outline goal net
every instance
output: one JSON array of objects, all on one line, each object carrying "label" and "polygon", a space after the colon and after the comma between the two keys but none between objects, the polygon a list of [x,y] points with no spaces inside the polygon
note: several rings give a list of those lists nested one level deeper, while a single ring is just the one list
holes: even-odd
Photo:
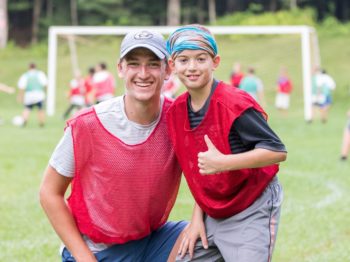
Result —
[{"label": "goal net", "polygon": [[[221,57],[221,64],[215,74],[218,79],[228,81],[232,65],[238,61],[246,72],[247,66],[253,66],[256,70],[257,75],[262,79],[267,98],[271,97],[275,91],[278,74],[282,66],[288,69],[294,88],[291,102],[295,107],[302,108],[305,120],[310,120],[312,116],[312,103],[311,99],[312,85],[312,67],[321,65],[316,31],[312,27],[304,26],[208,26],[209,30],[215,35]],[[109,27],[99,26],[95,27],[83,26],[54,26],[49,28],[48,69],[47,114],[51,116],[55,114],[57,104],[61,101],[57,95],[66,93],[61,89],[66,88],[73,73],[79,67],[84,75],[88,67],[103,61],[108,63],[110,72],[116,73],[116,65],[119,54],[119,46],[123,36],[131,30],[140,29],[151,29],[159,32],[166,36],[178,28],[159,26],[150,27],[137,27],[125,26]],[[120,80],[117,80],[117,91],[123,92]],[[73,45],[70,36],[74,36],[75,41]],[[273,105],[272,97],[268,103]]]}]

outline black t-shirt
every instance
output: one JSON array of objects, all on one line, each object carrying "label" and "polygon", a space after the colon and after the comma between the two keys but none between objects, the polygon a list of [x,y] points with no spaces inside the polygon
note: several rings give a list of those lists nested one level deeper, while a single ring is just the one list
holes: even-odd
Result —
[{"label": "black t-shirt", "polygon": [[[229,136],[229,142],[232,154],[241,153],[257,148],[262,148],[279,152],[286,152],[286,148],[279,138],[269,126],[262,114],[253,108],[250,108],[245,111],[236,119],[232,125]],[[188,110],[188,115],[191,129],[192,129],[199,125],[203,119],[209,107],[211,97],[218,85],[218,81],[214,80],[209,97],[208,98],[202,108],[196,112],[193,111],[191,104],[191,100],[190,95],[187,102]]]}]

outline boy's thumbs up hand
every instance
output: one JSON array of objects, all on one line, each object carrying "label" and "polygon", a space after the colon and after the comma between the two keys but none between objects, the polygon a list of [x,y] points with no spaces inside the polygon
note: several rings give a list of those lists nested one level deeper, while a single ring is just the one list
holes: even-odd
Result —
[{"label": "boy's thumbs up hand", "polygon": [[216,150],[217,150],[215,146],[209,138],[208,135],[205,135],[204,138],[206,144],[208,148],[208,150],[213,150],[211,149]]},{"label": "boy's thumbs up hand", "polygon": [[208,149],[206,152],[202,152],[198,153],[198,162],[199,172],[202,174],[212,174],[220,172],[219,165],[219,160],[223,155],[215,146],[206,134],[204,137],[204,139]]}]

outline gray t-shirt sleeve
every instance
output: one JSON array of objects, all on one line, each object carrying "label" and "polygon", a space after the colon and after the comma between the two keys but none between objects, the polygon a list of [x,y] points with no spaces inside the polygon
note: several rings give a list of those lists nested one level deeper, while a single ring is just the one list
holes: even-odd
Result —
[{"label": "gray t-shirt sleeve", "polygon": [[74,153],[72,136],[71,129],[70,127],[66,127],[65,131],[63,136],[57,145],[49,161],[49,165],[55,169],[58,173],[66,177],[74,177],[75,164],[74,161]]}]

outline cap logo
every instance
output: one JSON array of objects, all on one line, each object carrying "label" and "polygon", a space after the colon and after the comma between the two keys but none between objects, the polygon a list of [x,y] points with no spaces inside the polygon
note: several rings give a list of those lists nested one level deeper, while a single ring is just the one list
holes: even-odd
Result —
[{"label": "cap logo", "polygon": [[149,39],[153,37],[153,34],[147,31],[143,31],[141,32],[140,32],[136,34],[135,34],[134,38],[138,40],[145,39]]}]

